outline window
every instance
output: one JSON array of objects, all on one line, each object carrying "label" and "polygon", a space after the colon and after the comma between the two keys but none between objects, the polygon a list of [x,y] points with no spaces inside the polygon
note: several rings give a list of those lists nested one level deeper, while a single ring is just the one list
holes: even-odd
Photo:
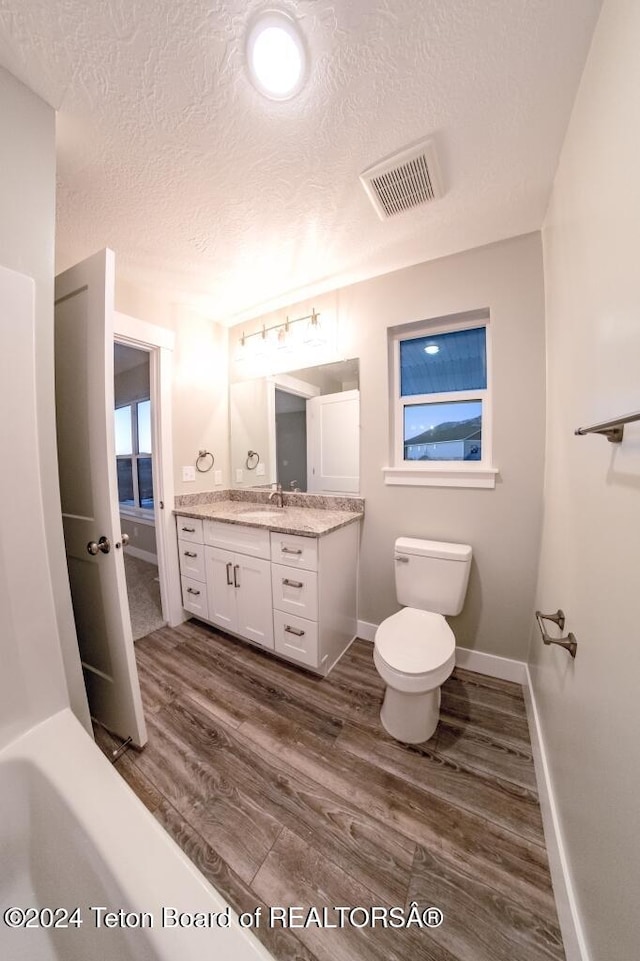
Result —
[{"label": "window", "polygon": [[151,425],[151,404],[149,399],[118,407],[115,411],[115,442],[117,465],[118,494],[120,506],[128,509],[152,511],[154,507],[153,492]]},{"label": "window", "polygon": [[391,467],[385,469],[385,481],[389,484],[482,487],[494,487],[496,471],[491,465],[490,343],[488,317],[475,313],[462,317],[389,330],[389,342],[392,398]]}]

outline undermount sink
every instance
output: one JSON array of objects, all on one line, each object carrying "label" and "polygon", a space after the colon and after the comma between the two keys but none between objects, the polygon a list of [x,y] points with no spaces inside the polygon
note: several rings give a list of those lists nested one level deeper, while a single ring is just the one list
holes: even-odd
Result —
[{"label": "undermount sink", "polygon": [[259,508],[260,507],[247,510],[244,510],[239,513],[239,516],[246,519],[268,520],[280,518],[284,512],[284,508],[273,508],[269,507]]}]

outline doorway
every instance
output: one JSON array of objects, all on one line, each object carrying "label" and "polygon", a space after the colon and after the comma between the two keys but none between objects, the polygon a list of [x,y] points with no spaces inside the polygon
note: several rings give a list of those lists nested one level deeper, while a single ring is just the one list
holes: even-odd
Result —
[{"label": "doorway", "polygon": [[[137,362],[141,354],[148,365],[149,418],[143,408],[143,430],[150,426],[151,436],[141,446],[150,448],[149,452],[141,450],[139,456],[151,454],[150,475],[148,464],[142,464],[142,477],[138,479],[138,493],[146,503],[139,506],[149,508],[151,499],[153,504],[153,525],[145,514],[123,518],[122,532],[129,534],[129,542],[124,552],[127,571],[127,592],[131,595],[130,585],[140,578],[147,582],[140,592],[134,591],[143,604],[148,593],[153,593],[153,616],[157,617],[157,596],[160,592],[161,623],[175,626],[184,620],[181,596],[178,555],[172,511],[174,492],[171,423],[172,377],[172,359],[175,337],[174,332],[115,310],[114,315],[114,360],[116,347],[122,354],[125,348],[131,351],[129,363]],[[152,611],[142,611],[140,622],[142,631]],[[135,629],[134,639],[144,635]],[[142,376],[139,372],[136,376],[140,385]]]},{"label": "doorway", "polygon": [[285,490],[298,490],[303,492],[307,491],[307,397],[291,393],[281,388],[275,387],[275,394],[276,477]]},{"label": "doorway", "polygon": [[133,640],[137,640],[164,626],[158,560],[156,532],[156,509],[154,493],[154,477],[157,473],[156,454],[154,450],[152,425],[155,417],[155,404],[151,399],[150,350],[121,343],[116,339],[114,346],[114,413],[116,466],[120,522],[124,548],[125,571]]}]

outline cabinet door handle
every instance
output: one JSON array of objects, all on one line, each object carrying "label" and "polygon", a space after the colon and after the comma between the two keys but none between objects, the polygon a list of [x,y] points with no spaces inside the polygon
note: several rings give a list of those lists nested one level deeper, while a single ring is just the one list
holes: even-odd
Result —
[{"label": "cabinet door handle", "polygon": [[184,556],[187,557],[191,558],[195,558],[198,556],[196,552],[186,551],[184,551]]},{"label": "cabinet door handle", "polygon": [[292,634],[296,636],[301,637],[305,635],[305,631],[303,630],[297,629],[289,625],[285,625],[284,630],[286,632]]},{"label": "cabinet door handle", "polygon": [[233,582],[231,578],[231,574],[232,562],[228,562],[226,565],[227,585],[229,586],[233,586]]},{"label": "cabinet door handle", "polygon": [[187,593],[189,593],[193,595],[198,595],[201,593],[200,590],[193,589],[192,587],[188,587],[187,589]]},{"label": "cabinet door handle", "polygon": [[297,555],[302,555],[303,552],[302,549],[296,549],[288,548],[285,546],[281,546],[281,552],[286,554]]},{"label": "cabinet door handle", "polygon": [[234,578],[234,585],[237,589],[241,586],[238,577],[239,565],[235,565],[233,566]]},{"label": "cabinet door handle", "polygon": [[192,527],[189,527],[183,526],[182,529],[183,532],[194,533],[196,529]]},{"label": "cabinet door handle", "polygon": [[302,582],[290,580],[289,578],[282,579],[282,584],[288,586],[296,588],[301,588],[304,586]]}]

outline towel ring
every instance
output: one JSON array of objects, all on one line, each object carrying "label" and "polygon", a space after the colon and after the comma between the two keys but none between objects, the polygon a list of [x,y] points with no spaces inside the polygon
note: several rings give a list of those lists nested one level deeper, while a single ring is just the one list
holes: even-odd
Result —
[{"label": "towel ring", "polygon": [[249,450],[247,455],[246,462],[246,468],[249,470],[254,470],[257,466],[260,460],[260,456],[258,452]]},{"label": "towel ring", "polygon": [[[203,450],[199,450],[199,454],[195,464],[197,471],[203,473],[207,472],[211,470],[214,464],[215,460],[213,454],[207,450],[201,449]],[[201,461],[208,459],[206,458],[211,458],[211,463],[205,467],[201,466]]]}]

